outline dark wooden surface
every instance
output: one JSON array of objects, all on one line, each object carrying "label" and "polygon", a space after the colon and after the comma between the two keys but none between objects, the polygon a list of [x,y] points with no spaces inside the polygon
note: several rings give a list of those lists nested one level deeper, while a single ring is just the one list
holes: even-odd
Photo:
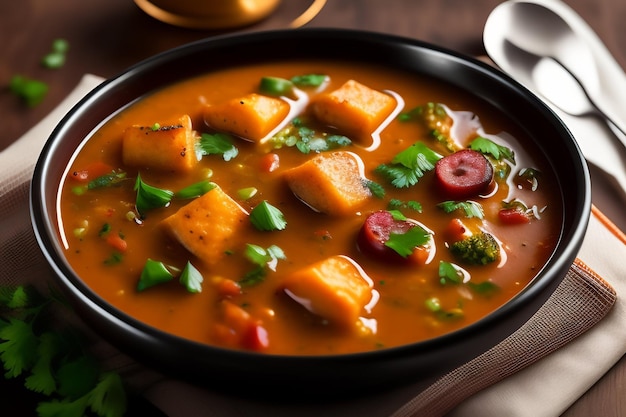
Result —
[{"label": "dark wooden surface", "polygon": [[[180,29],[160,23],[142,13],[131,0],[22,0],[18,1],[0,0],[0,151],[11,144],[52,110],[74,87],[86,72],[110,78],[133,64],[152,55],[188,42],[220,34],[216,32]],[[487,16],[500,0],[329,0],[324,9],[308,26],[313,27],[335,27],[364,29],[412,37],[471,55],[484,55],[482,32]],[[596,31],[623,67],[626,67],[626,2],[622,0],[564,0],[581,14]],[[626,358],[622,360],[564,414],[568,417],[599,416],[608,417],[626,416]],[[34,108],[27,108],[9,92],[7,86],[11,77],[17,73],[49,83],[50,89],[44,101]],[[284,27],[309,5],[310,0],[285,0],[271,17],[260,23],[239,31],[255,31]],[[54,38],[65,38],[70,44],[66,65],[57,70],[45,69],[40,64],[41,58],[49,51]],[[19,389],[0,380],[0,399],[14,398],[17,403],[22,396]],[[619,212],[616,221],[623,228],[626,216]],[[33,397],[25,396],[22,400],[27,408]]]}]

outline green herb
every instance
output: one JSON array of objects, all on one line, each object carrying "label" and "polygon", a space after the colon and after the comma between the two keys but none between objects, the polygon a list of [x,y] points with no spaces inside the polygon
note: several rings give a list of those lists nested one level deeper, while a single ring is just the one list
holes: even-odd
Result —
[{"label": "green herb", "polygon": [[485,296],[490,296],[499,291],[500,287],[492,282],[489,281],[485,281],[480,283],[473,283],[471,282],[467,285],[476,293]]},{"label": "green herb", "polygon": [[275,77],[262,77],[260,83],[259,87],[259,91],[263,93],[275,96],[281,96],[294,97],[294,89],[295,87],[293,82],[289,80],[283,78]]},{"label": "green herb", "polygon": [[143,182],[140,175],[138,173],[134,189],[137,193],[136,200],[136,207],[139,214],[143,216],[148,211],[155,208],[165,207],[169,204],[174,195],[172,191],[155,187]]},{"label": "green herb", "polygon": [[443,285],[450,284],[463,284],[465,275],[461,268],[449,262],[444,261],[440,261],[438,271],[440,283]]},{"label": "green herb", "polygon": [[387,207],[389,210],[406,208],[420,213],[422,212],[422,207],[421,203],[417,202],[418,201],[411,200],[404,202],[398,199],[391,199],[389,202]]},{"label": "green herb", "polygon": [[123,259],[123,255],[121,253],[117,252],[113,252],[108,258],[104,260],[104,264],[109,266],[114,265],[121,263]]},{"label": "green herb", "polygon": [[438,122],[444,121],[448,116],[448,115],[445,109],[440,103],[429,102],[424,105],[418,106],[406,112],[403,112],[398,115],[398,120],[404,122],[410,121],[418,119],[424,121],[434,120]]},{"label": "green herb", "polygon": [[459,202],[451,201],[447,201],[437,204],[437,206],[443,209],[445,213],[450,213],[457,210],[462,210],[467,218],[476,218],[483,219],[484,213],[482,207],[479,203],[472,201],[463,201]]},{"label": "green herb", "polygon": [[39,104],[45,97],[49,88],[46,83],[34,79],[30,79],[20,75],[16,75],[11,78],[9,87],[11,92],[24,101],[29,107],[33,107]]},{"label": "green herb", "polygon": [[205,180],[195,183],[180,190],[175,195],[180,198],[187,199],[195,198],[203,195],[215,188],[216,188],[216,184],[207,180]]},{"label": "green herb", "polygon": [[421,246],[428,242],[430,239],[431,234],[419,226],[412,227],[404,233],[390,233],[389,238],[385,243],[385,246],[389,247],[402,256],[406,257],[410,255],[416,247]]},{"label": "green herb", "polygon": [[88,354],[83,337],[74,329],[53,329],[45,319],[54,301],[62,302],[56,293],[47,299],[31,287],[0,287],[0,306],[2,313],[0,320],[0,356],[5,372],[5,379],[23,377],[25,388],[40,394],[43,400],[36,407],[37,414],[41,417],[76,416],[91,415],[90,411],[101,417],[121,417],[126,413],[127,400],[122,381],[117,373],[101,371],[95,358]]},{"label": "green herb", "polygon": [[258,230],[266,231],[285,230],[287,223],[282,212],[277,208],[266,201],[263,201],[256,206],[251,212],[249,217],[251,222]]},{"label": "green herb", "polygon": [[66,54],[69,48],[69,44],[66,40],[62,39],[55,39],[52,44],[51,50],[48,54],[43,57],[42,61],[42,65],[47,68],[53,69],[57,69],[62,67],[65,63],[66,58]]},{"label": "green herb", "polygon": [[291,82],[299,87],[318,87],[320,86],[329,80],[329,78],[327,75],[315,74],[307,74],[303,75],[295,76],[290,79]]},{"label": "green herb", "polygon": [[156,261],[149,258],[146,262],[142,271],[138,282],[136,288],[139,291],[143,291],[149,288],[162,283],[168,282],[174,279],[174,276],[162,262]]},{"label": "green herb", "polygon": [[491,140],[483,137],[478,137],[470,143],[470,149],[489,155],[496,160],[506,159],[507,160],[514,164],[515,162],[514,152],[510,149],[504,146],[497,144]]},{"label": "green herb", "polygon": [[91,190],[99,188],[107,187],[116,185],[120,183],[126,179],[126,173],[122,171],[113,171],[113,172],[102,175],[88,182],[87,189]]},{"label": "green herb", "polygon": [[239,281],[239,284],[243,286],[248,286],[257,284],[263,281],[267,273],[267,268],[275,272],[278,261],[286,259],[286,257],[282,249],[276,245],[272,245],[266,249],[254,244],[246,244],[245,257],[256,266],[254,269],[246,274],[243,279]]},{"label": "green herb", "polygon": [[274,148],[279,149],[284,146],[291,147],[296,147],[301,153],[306,154],[313,152],[323,152],[348,146],[353,143],[348,137],[340,135],[330,135],[326,133],[320,133],[312,129],[305,125],[302,119],[297,117],[292,120],[290,124],[271,138],[271,142]]},{"label": "green herb", "polygon": [[187,263],[181,274],[179,278],[179,282],[186,288],[188,292],[195,293],[199,293],[202,291],[202,287],[203,277],[199,270],[194,267],[189,261]]},{"label": "green herb", "polygon": [[428,171],[434,169],[435,163],[443,157],[432,150],[421,142],[418,142],[399,153],[394,157],[391,164],[381,164],[374,170],[386,177],[395,187],[400,188],[408,187],[417,184],[420,178]]},{"label": "green herb", "polygon": [[375,182],[368,179],[364,179],[364,183],[365,187],[369,189],[373,196],[377,198],[383,198],[385,195],[385,190],[383,186]]},{"label": "green herb", "polygon": [[212,134],[202,133],[199,143],[200,151],[202,155],[221,155],[225,161],[229,161],[238,155],[238,150],[234,145],[232,141],[232,137],[229,135],[221,133]]}]

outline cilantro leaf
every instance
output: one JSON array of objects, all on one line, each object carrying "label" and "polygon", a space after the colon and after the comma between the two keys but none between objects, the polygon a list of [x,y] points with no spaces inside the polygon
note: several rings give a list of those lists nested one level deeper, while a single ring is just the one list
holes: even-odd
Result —
[{"label": "cilantro leaf", "polygon": [[280,210],[264,200],[255,207],[252,210],[249,217],[251,222],[258,230],[267,231],[284,230],[287,225],[284,215]]},{"label": "cilantro leaf", "polygon": [[414,226],[404,233],[390,233],[389,238],[385,243],[385,246],[389,247],[402,256],[406,257],[410,255],[416,247],[423,245],[429,241],[431,234],[419,226]]},{"label": "cilantro leaf", "polygon": [[97,364],[93,358],[88,356],[79,356],[78,358],[68,361],[62,363],[57,372],[59,383],[58,391],[60,395],[76,398],[83,396],[93,387],[97,380],[99,371]]},{"label": "cilantro leaf", "polygon": [[440,261],[438,271],[441,285],[452,284],[460,284],[464,282],[465,274],[461,268],[449,262],[444,261]]},{"label": "cilantro leaf", "polygon": [[19,376],[25,371],[30,369],[36,359],[38,340],[30,324],[24,321],[11,317],[6,322],[2,321],[0,325],[0,359],[4,363],[5,377],[10,378]]},{"label": "cilantro leaf", "polygon": [[112,372],[106,372],[101,375],[96,386],[91,391],[88,395],[88,404],[93,411],[100,416],[105,417],[121,417],[125,414],[127,401],[125,391],[120,376]]},{"label": "cilantro leaf", "polygon": [[231,136],[221,133],[212,134],[202,133],[199,143],[200,151],[202,155],[209,155],[214,154],[221,155],[225,161],[229,161],[238,155],[238,149],[233,145]]},{"label": "cilantro leaf", "polygon": [[363,179],[365,187],[369,189],[373,196],[377,198],[383,198],[385,195],[385,190],[383,186],[373,181],[367,179]]},{"label": "cilantro leaf", "polygon": [[497,144],[491,140],[487,138],[482,137],[478,137],[470,143],[470,149],[480,152],[484,154],[490,155],[496,160],[506,159],[507,160],[514,164],[515,160],[514,152],[510,148]]},{"label": "cilantro leaf", "polygon": [[199,293],[202,291],[202,287],[203,277],[199,270],[194,267],[191,262],[187,262],[187,263],[181,274],[179,278],[179,282],[191,293]]},{"label": "cilantro leaf", "polygon": [[46,402],[39,403],[36,410],[39,417],[83,417],[87,408],[87,397],[81,397],[75,400],[66,397],[61,400],[56,399]]},{"label": "cilantro leaf", "polygon": [[158,284],[168,282],[173,280],[174,276],[162,262],[151,260],[153,259],[148,258],[145,264],[136,287],[137,291],[143,291]]},{"label": "cilantro leaf", "polygon": [[37,358],[35,363],[31,370],[31,374],[25,380],[25,387],[32,391],[44,394],[49,395],[57,390],[57,382],[52,367],[52,362],[56,355],[60,353],[60,343],[58,334],[50,332],[45,332],[39,336],[39,344],[37,348]]},{"label": "cilantro leaf", "polygon": [[443,209],[447,214],[459,209],[462,210],[467,218],[476,218],[483,219],[484,213],[482,207],[479,203],[472,201],[464,201],[460,202],[450,201],[447,201],[437,204],[437,206]]},{"label": "cilantro leaf", "polygon": [[170,202],[174,195],[172,191],[155,187],[143,182],[140,175],[138,173],[134,189],[137,193],[136,200],[136,208],[140,215],[143,215],[151,209],[163,207],[167,206]]},{"label": "cilantro leaf", "polygon": [[208,180],[205,180],[192,184],[180,190],[175,195],[180,198],[187,199],[195,198],[203,195],[215,188],[216,188],[216,184]]},{"label": "cilantro leaf", "polygon": [[376,167],[375,171],[383,175],[397,188],[405,188],[417,184],[422,176],[428,171],[434,169],[435,164],[442,156],[429,148],[421,142],[417,142],[399,153],[392,160],[391,164],[382,164]]},{"label": "cilantro leaf", "polygon": [[242,280],[238,281],[240,285],[253,285],[262,281],[265,277],[268,269],[275,271],[278,261],[286,259],[286,257],[282,249],[276,245],[272,245],[266,249],[260,246],[252,244],[246,244],[245,254],[246,258],[256,266],[253,270],[247,273]]}]

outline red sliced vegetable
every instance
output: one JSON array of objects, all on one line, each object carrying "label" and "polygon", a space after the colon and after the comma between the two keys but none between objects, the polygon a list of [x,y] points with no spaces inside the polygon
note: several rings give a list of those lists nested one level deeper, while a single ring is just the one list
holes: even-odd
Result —
[{"label": "red sliced vegetable", "polygon": [[487,191],[493,179],[494,172],[492,164],[479,152],[469,149],[465,149],[456,152],[441,159],[435,164],[435,174],[439,187],[444,194],[455,199],[461,199],[477,195]]},{"label": "red sliced vegetable", "polygon": [[512,225],[517,224],[525,224],[530,222],[530,217],[519,208],[510,208],[508,209],[503,209],[498,212],[498,216],[501,222],[503,223]]},{"label": "red sliced vegetable", "polygon": [[372,213],[366,219],[360,230],[357,240],[357,246],[361,252],[377,257],[379,259],[394,262],[424,263],[428,256],[423,256],[425,251],[420,251],[420,253],[415,253],[417,248],[411,248],[413,251],[410,256],[404,257],[386,244],[389,240],[391,234],[405,234],[411,229],[420,225],[408,220],[400,220],[394,219],[393,215],[388,211],[383,210]]}]

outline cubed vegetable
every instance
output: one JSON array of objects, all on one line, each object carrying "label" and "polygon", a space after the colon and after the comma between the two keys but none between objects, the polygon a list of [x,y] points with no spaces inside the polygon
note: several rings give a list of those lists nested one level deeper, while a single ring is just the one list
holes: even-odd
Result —
[{"label": "cubed vegetable", "polygon": [[394,109],[397,101],[391,96],[368,87],[354,80],[349,80],[336,90],[317,96],[312,103],[313,112],[318,119],[327,125],[336,127],[341,132],[357,142],[368,144],[372,134],[376,129]]},{"label": "cubed vegetable", "polygon": [[323,213],[335,215],[351,214],[372,195],[367,185],[367,181],[362,171],[362,163],[354,153],[340,151],[331,153],[322,153],[302,164],[285,172],[285,177],[290,188],[294,194],[312,208]]},{"label": "cubed vegetable", "polygon": [[173,123],[157,124],[150,126],[131,126],[124,131],[122,151],[123,161],[125,165],[141,168],[150,168],[167,171],[184,172],[191,170],[197,163],[195,148],[196,137],[192,128],[192,123],[189,115],[183,115]]},{"label": "cubed vegetable", "polygon": [[371,281],[364,274],[359,266],[351,259],[345,256],[338,255],[326,259],[299,270],[287,277],[284,283],[284,290],[292,298],[313,313],[343,328],[356,328],[360,317],[364,312],[364,308],[372,299]]},{"label": "cubed vegetable", "polygon": [[220,261],[228,250],[231,249],[231,238],[249,224],[247,212],[241,207],[219,187],[216,187],[182,207],[177,212],[160,222],[166,233],[181,243],[191,253],[209,265],[213,265]]},{"label": "cubed vegetable", "polygon": [[264,138],[285,119],[289,112],[289,104],[281,99],[253,93],[239,98],[229,100],[225,102],[208,106],[204,112],[205,123],[214,129],[230,133],[251,141],[259,141]]}]

